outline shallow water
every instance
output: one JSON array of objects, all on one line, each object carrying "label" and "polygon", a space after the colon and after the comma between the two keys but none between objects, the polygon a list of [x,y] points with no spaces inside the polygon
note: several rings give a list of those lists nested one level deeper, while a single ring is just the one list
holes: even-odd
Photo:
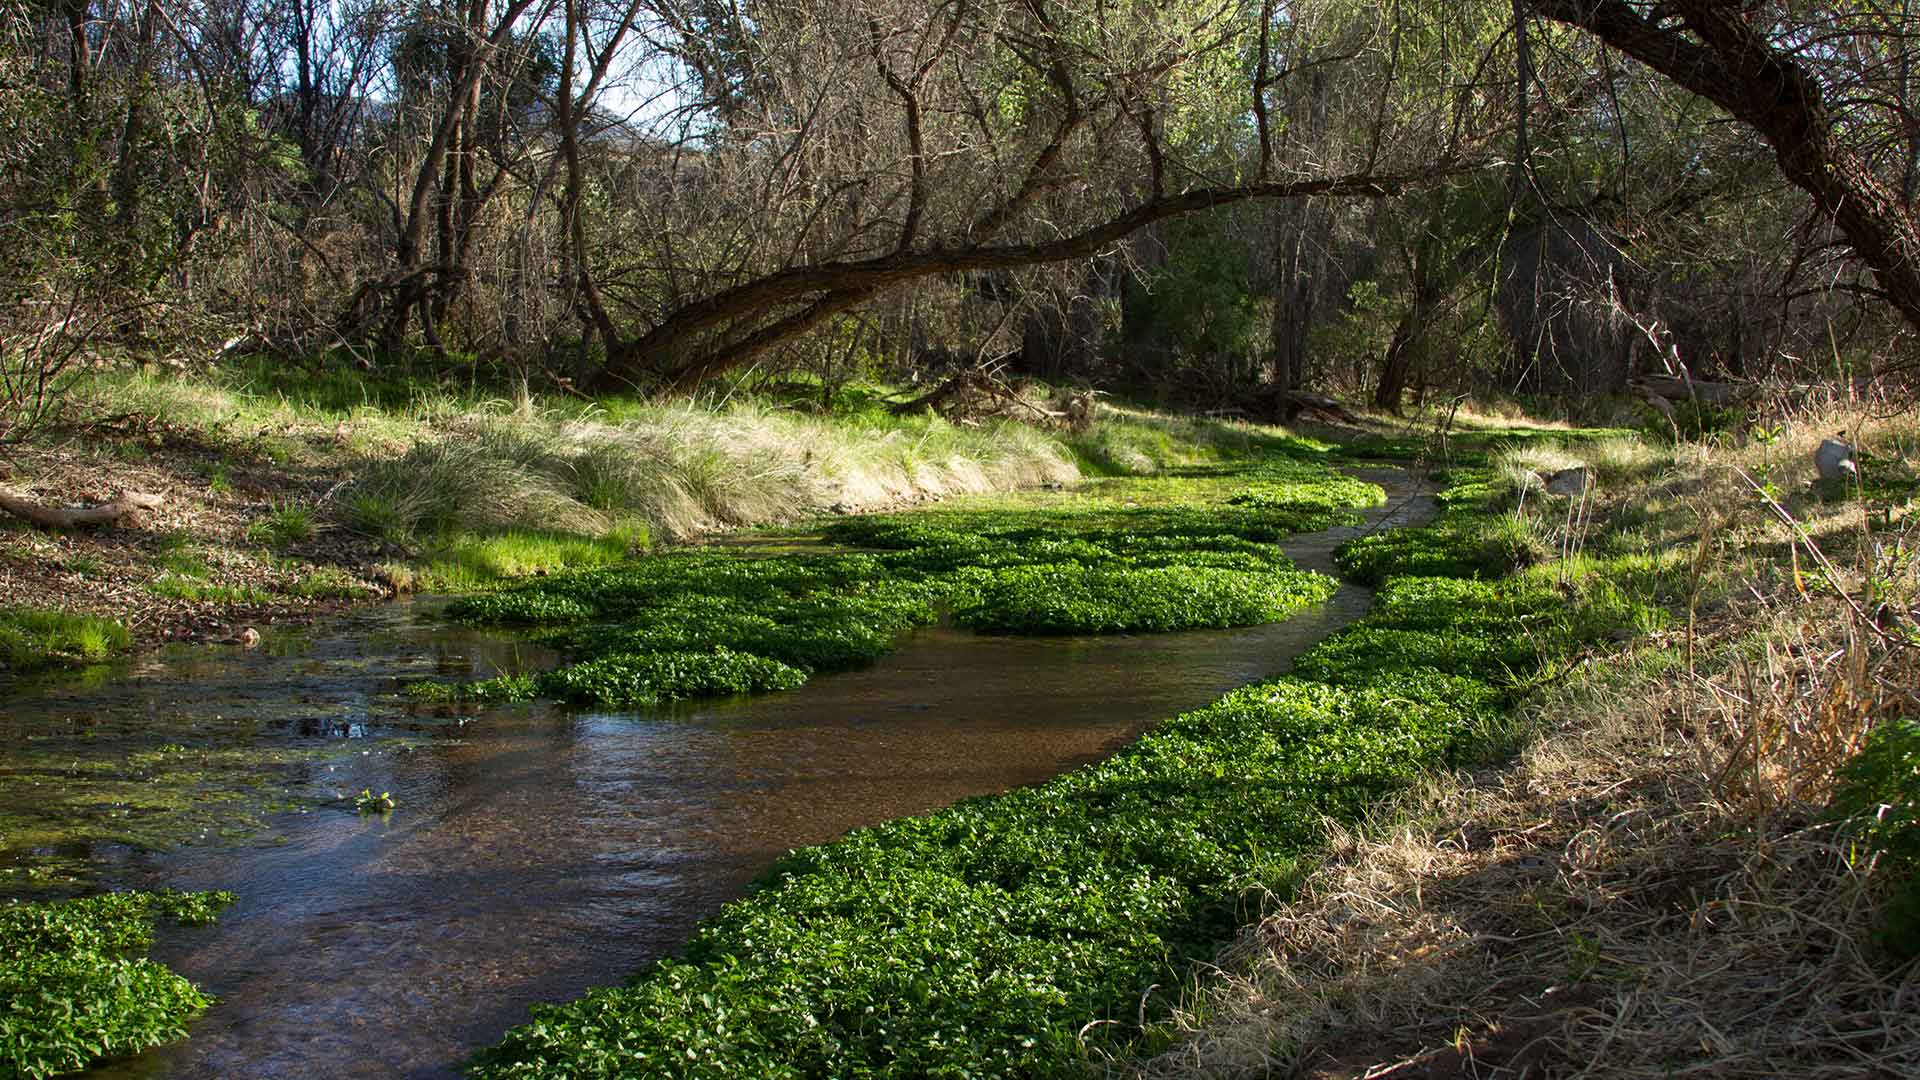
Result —
[{"label": "shallow water", "polygon": [[[466,723],[409,711],[391,691],[428,674],[462,677],[539,661],[526,646],[436,625],[428,611],[403,604],[361,614],[263,652],[175,652],[95,688],[39,689],[9,703],[4,735],[69,730],[75,716],[92,716],[108,739],[134,725],[337,751],[276,768],[291,796],[390,789],[399,809],[383,819],[331,808],[278,816],[254,842],[199,844],[156,856],[114,847],[89,853],[102,880],[129,886],[233,889],[241,898],[216,927],[167,933],[153,954],[221,998],[184,1042],[94,1071],[112,1077],[446,1076],[540,1001],[568,999],[667,953],[782,852],[871,823],[1038,781],[1110,752],[1151,723],[1283,670],[1290,656],[1364,612],[1368,595],[1349,586],[1327,604],[1280,625],[1194,634],[1042,640],[980,637],[939,628],[916,633],[873,669],[820,678],[793,692],[649,713],[590,713],[540,706],[493,709]],[[1335,530],[1286,545],[1302,566],[1329,569],[1329,551],[1354,530]]]}]

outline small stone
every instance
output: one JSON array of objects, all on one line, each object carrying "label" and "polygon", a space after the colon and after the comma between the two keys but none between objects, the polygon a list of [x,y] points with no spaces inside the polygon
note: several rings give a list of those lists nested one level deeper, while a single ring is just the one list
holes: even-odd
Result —
[{"label": "small stone", "polygon": [[1854,478],[1857,474],[1857,465],[1854,459],[1854,450],[1848,443],[1836,438],[1830,438],[1823,441],[1815,451],[1815,462],[1819,477],[1823,481],[1835,481]]},{"label": "small stone", "polygon": [[252,627],[245,627],[236,638],[238,644],[246,648],[254,648],[259,644],[261,637],[257,630]]}]

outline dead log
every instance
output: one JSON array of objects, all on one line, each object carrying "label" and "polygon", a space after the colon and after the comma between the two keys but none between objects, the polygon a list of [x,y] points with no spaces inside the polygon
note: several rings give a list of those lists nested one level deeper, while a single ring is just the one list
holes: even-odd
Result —
[{"label": "dead log", "polygon": [[1292,407],[1291,411],[1295,416],[1302,412],[1315,412],[1330,416],[1342,422],[1357,425],[1363,421],[1342,403],[1330,397],[1302,390],[1291,390],[1284,393],[1284,400]]},{"label": "dead log", "polygon": [[1757,399],[1765,393],[1765,388],[1759,383],[1696,380],[1667,376],[1646,376],[1633,382],[1631,386],[1646,396],[1660,398],[1670,401],[1692,401],[1719,406],[1737,404]]},{"label": "dead log", "polygon": [[133,511],[156,509],[165,502],[162,495],[126,491],[110,502],[88,507],[60,507],[45,505],[7,488],[0,488],[0,509],[42,527],[62,529],[82,525],[108,525],[117,523]]}]

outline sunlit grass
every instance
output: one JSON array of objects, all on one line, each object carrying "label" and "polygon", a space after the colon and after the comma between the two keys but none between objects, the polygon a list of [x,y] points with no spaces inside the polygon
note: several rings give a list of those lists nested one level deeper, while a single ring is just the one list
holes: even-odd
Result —
[{"label": "sunlit grass", "polygon": [[646,531],[630,527],[592,536],[528,529],[510,529],[485,533],[457,532],[432,538],[424,544],[418,562],[406,584],[410,589],[427,592],[463,592],[485,588],[510,579],[615,565],[647,545]]},{"label": "sunlit grass", "polygon": [[130,646],[131,636],[126,627],[118,622],[84,615],[22,607],[0,607],[0,663],[20,671],[61,664],[101,662]]}]

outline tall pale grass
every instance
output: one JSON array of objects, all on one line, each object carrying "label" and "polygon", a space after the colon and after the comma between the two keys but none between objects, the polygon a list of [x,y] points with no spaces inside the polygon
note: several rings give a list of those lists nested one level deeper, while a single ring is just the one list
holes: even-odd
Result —
[{"label": "tall pale grass", "polygon": [[873,510],[908,501],[1073,480],[1078,474],[1060,447],[1042,432],[1011,423],[962,428],[931,417],[888,421],[834,421],[742,404],[718,411],[686,403],[630,407],[617,422],[591,412],[572,417],[520,402],[497,410],[432,420],[414,447],[396,459],[370,461],[338,496],[350,521],[364,530],[397,538],[456,527],[526,527],[594,534],[623,523],[643,525],[654,536],[678,540],[726,527],[785,521],[817,512]]}]

